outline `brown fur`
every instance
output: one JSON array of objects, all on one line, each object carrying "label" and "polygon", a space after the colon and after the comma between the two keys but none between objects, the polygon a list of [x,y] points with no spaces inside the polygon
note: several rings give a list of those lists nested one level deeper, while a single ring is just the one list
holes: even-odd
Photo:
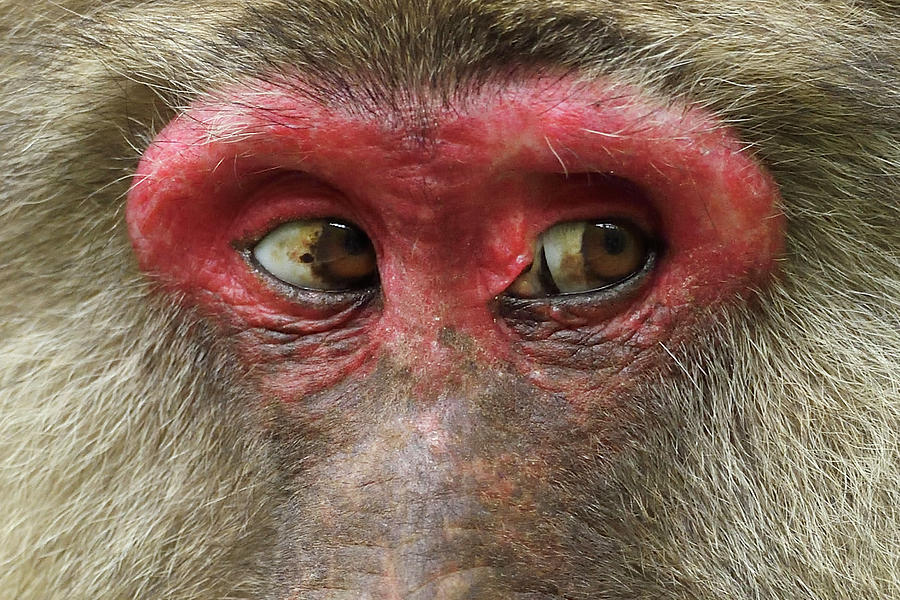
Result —
[{"label": "brown fur", "polygon": [[[341,556],[339,538],[355,541],[367,518],[394,519],[398,505],[372,503],[363,514],[326,506],[320,479],[335,451],[295,430],[264,433],[257,423],[271,416],[250,414],[242,369],[201,320],[156,300],[137,273],[123,223],[123,198],[139,154],[156,131],[195,96],[250,74],[300,71],[316,94],[338,94],[361,107],[389,106],[403,96],[428,91],[456,99],[481,82],[542,68],[613,76],[664,96],[701,104],[734,125],[781,185],[789,232],[781,279],[753,305],[721,312],[692,347],[666,347],[678,374],[642,383],[633,420],[617,452],[582,453],[568,464],[548,459],[555,472],[552,499],[536,498],[542,525],[499,562],[494,581],[462,598],[508,598],[516,588],[532,593],[521,598],[621,599],[808,598],[839,600],[900,597],[900,64],[900,8],[888,1],[779,1],[433,0],[171,1],[55,2],[0,1],[0,545],[0,599],[76,598],[269,598],[310,588],[318,554],[272,542],[290,534],[334,559]],[[480,390],[491,433],[514,436],[516,423],[502,425],[498,400],[516,394],[518,382],[476,371],[461,388]],[[341,598],[369,598],[364,576],[328,573],[320,581],[349,590]],[[353,392],[359,397],[408,398],[396,373],[387,392],[374,375]],[[493,531],[518,525],[517,515],[500,511],[478,526]],[[310,483],[302,489],[284,478],[311,456],[322,460],[304,468]],[[484,436],[484,456],[501,457],[500,441]],[[321,520],[324,508],[338,510],[339,525]],[[369,558],[346,554],[348,572]],[[330,434],[362,423],[323,424]],[[403,498],[431,506],[411,488]],[[441,597],[435,589],[402,598]],[[554,547],[541,543],[563,537],[571,541]],[[400,416],[385,413],[385,429]]]}]

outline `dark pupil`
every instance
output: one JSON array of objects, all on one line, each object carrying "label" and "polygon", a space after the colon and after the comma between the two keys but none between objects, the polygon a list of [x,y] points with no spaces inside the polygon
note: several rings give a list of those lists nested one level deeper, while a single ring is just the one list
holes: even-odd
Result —
[{"label": "dark pupil", "polygon": [[367,252],[371,247],[368,237],[357,228],[343,223],[335,222],[329,222],[323,225],[318,239],[311,249],[319,263],[327,263],[341,259],[347,255],[358,255]]},{"label": "dark pupil", "polygon": [[582,252],[588,256],[596,256],[596,252],[598,248],[602,248],[605,253],[611,255],[616,255],[620,254],[626,250],[628,245],[628,237],[624,229],[612,223],[596,223],[594,227],[586,230],[582,240]]},{"label": "dark pupil", "polygon": [[[319,237],[310,249],[315,261],[311,265],[314,272],[324,280],[338,287],[350,286],[355,287],[369,284],[376,276],[374,249],[371,242],[364,232],[355,226],[338,222],[324,222]],[[301,257],[301,261],[305,261],[305,257]]]},{"label": "dark pupil", "polygon": [[371,243],[368,238],[361,230],[341,224],[331,223],[328,227],[339,227],[344,229],[343,233],[343,246],[347,253],[351,255],[356,255],[371,252]]},{"label": "dark pupil", "polygon": [[615,226],[608,226],[605,230],[604,246],[607,252],[612,255],[616,255],[622,253],[626,249],[628,241],[624,231]]}]

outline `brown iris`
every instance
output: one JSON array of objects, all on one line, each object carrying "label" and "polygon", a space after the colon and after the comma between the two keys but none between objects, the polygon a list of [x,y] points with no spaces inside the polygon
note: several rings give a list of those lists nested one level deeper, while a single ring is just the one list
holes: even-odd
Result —
[{"label": "brown iris", "polygon": [[260,240],[252,250],[253,256],[261,267],[281,281],[301,288],[328,291],[345,291],[364,288],[373,285],[377,279],[377,267],[375,251],[370,240],[363,231],[354,225],[337,220],[325,219],[313,219],[288,222],[277,227]]},{"label": "brown iris", "polygon": [[624,281],[641,271],[651,255],[650,245],[645,234],[633,224],[622,221],[573,221],[556,224],[539,237],[535,245],[534,260],[530,267],[517,278],[507,290],[508,295],[523,298],[537,298],[555,295],[580,293],[607,288]]}]

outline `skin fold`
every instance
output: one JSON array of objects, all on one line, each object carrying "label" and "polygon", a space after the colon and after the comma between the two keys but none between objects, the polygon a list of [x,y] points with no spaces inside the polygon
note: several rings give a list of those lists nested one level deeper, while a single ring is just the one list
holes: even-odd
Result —
[{"label": "skin fold", "polygon": [[[900,66],[896,57],[900,12],[891,2],[674,2],[401,0],[6,2],[0,4],[0,537],[0,599],[69,598],[503,600],[802,598],[835,600],[900,597],[900,455],[900,256]],[[601,218],[625,219],[650,235],[654,256],[628,283],[600,291],[532,300],[505,294],[534,258],[535,241],[556,223]],[[358,224],[373,242],[379,285],[350,293],[302,290],[274,280],[252,260],[252,247],[274,227],[294,219],[327,218]]]}]

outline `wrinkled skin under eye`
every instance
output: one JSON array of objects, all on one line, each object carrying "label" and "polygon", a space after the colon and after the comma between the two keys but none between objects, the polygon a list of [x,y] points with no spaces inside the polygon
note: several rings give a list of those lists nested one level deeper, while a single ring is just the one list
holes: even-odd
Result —
[{"label": "wrinkled skin under eye", "polygon": [[252,249],[252,256],[262,269],[283,282],[304,289],[338,292],[363,289],[374,285],[377,280],[377,265],[375,252],[371,242],[364,232],[354,225],[331,219],[314,219],[288,222],[277,227],[265,235]]},{"label": "wrinkled skin under eye", "polygon": [[583,293],[612,287],[627,280],[641,271],[653,254],[651,243],[643,232],[631,223],[616,221],[570,221],[556,224],[539,236],[535,244],[533,263],[507,289],[507,295],[519,298],[538,298],[559,295]]}]

